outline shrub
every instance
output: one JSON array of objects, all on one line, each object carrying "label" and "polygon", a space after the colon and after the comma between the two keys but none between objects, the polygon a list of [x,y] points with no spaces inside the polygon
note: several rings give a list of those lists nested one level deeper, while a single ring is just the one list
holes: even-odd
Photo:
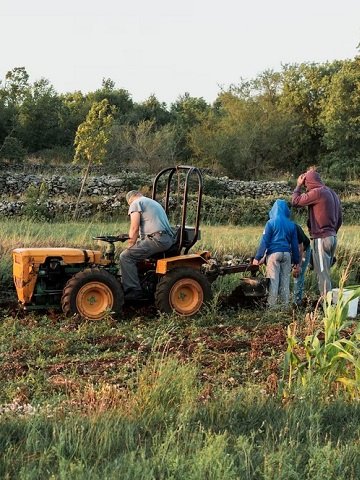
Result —
[{"label": "shrub", "polygon": [[2,146],[0,149],[0,158],[8,160],[14,163],[17,162],[23,162],[26,152],[20,140],[14,137],[9,136],[6,137]]},{"label": "shrub", "polygon": [[42,150],[38,152],[34,155],[40,162],[42,164],[46,166],[55,166],[60,165],[65,163],[66,164],[71,162],[74,154],[73,147],[69,146],[56,146],[51,148]]},{"label": "shrub", "polygon": [[49,207],[49,194],[47,185],[43,182],[39,186],[31,185],[27,190],[25,195],[26,201],[23,209],[23,213],[27,218],[32,219],[39,221],[47,221],[54,218],[54,213]]}]

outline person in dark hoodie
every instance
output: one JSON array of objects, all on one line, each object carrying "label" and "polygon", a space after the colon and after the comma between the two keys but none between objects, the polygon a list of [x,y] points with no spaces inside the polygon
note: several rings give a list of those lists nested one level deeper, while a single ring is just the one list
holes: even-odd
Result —
[{"label": "person in dark hoodie", "polygon": [[262,263],[266,254],[266,272],[267,276],[270,280],[268,299],[268,304],[271,308],[276,304],[278,297],[285,306],[289,304],[290,296],[290,280],[292,263],[298,272],[299,256],[299,252],[297,232],[295,224],[290,219],[290,211],[286,200],[276,200],[269,213],[269,219],[265,226],[262,238],[254,259],[253,264],[258,265]]},{"label": "person in dark hoodie", "polygon": [[[315,169],[311,169],[298,177],[297,184],[292,196],[292,205],[295,207],[308,207],[308,226],[312,243],[313,261],[315,271],[317,275],[320,294],[324,295],[332,289],[330,274],[330,268],[333,262],[337,241],[337,233],[342,223],[342,217],[341,206],[339,198],[335,192],[323,183],[319,174]],[[302,187],[306,187],[306,192],[302,192]]]}]

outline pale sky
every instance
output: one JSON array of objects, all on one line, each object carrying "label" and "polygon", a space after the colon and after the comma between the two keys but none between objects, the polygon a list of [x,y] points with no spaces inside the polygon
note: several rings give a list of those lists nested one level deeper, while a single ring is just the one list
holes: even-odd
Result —
[{"label": "pale sky", "polygon": [[177,0],[57,0],[0,0],[0,80],[4,80],[6,72],[16,67],[25,67],[32,82],[43,77],[48,79],[59,93],[80,90],[84,93],[101,88],[102,78],[111,78],[117,87],[128,90],[135,102],[141,102],[154,93],[159,100],[170,104],[186,92],[212,103],[222,87],[239,83],[241,78],[250,79],[267,69],[280,70],[283,63],[322,62],[356,57],[360,52],[356,47],[360,42],[360,0],[247,0]]}]

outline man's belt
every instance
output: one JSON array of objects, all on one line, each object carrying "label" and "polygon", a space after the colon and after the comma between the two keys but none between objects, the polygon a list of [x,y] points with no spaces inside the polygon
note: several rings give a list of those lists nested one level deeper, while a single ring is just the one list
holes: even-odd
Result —
[{"label": "man's belt", "polygon": [[152,238],[157,235],[168,235],[170,236],[168,232],[164,231],[156,231],[158,232],[154,232],[150,234],[146,234],[145,236],[151,238]]}]

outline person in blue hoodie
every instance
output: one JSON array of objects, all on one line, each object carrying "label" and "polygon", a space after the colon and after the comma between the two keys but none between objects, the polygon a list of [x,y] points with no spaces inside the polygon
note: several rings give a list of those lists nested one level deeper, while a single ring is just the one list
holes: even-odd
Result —
[{"label": "person in blue hoodie", "polygon": [[295,272],[299,272],[299,251],[296,225],[290,219],[290,210],[286,201],[278,199],[274,203],[269,213],[269,219],[266,224],[259,247],[252,264],[259,265],[264,262],[266,256],[266,272],[267,276],[270,280],[268,299],[268,304],[271,308],[277,303],[278,297],[283,305],[288,305],[290,298],[290,281],[292,265],[294,265]]}]

